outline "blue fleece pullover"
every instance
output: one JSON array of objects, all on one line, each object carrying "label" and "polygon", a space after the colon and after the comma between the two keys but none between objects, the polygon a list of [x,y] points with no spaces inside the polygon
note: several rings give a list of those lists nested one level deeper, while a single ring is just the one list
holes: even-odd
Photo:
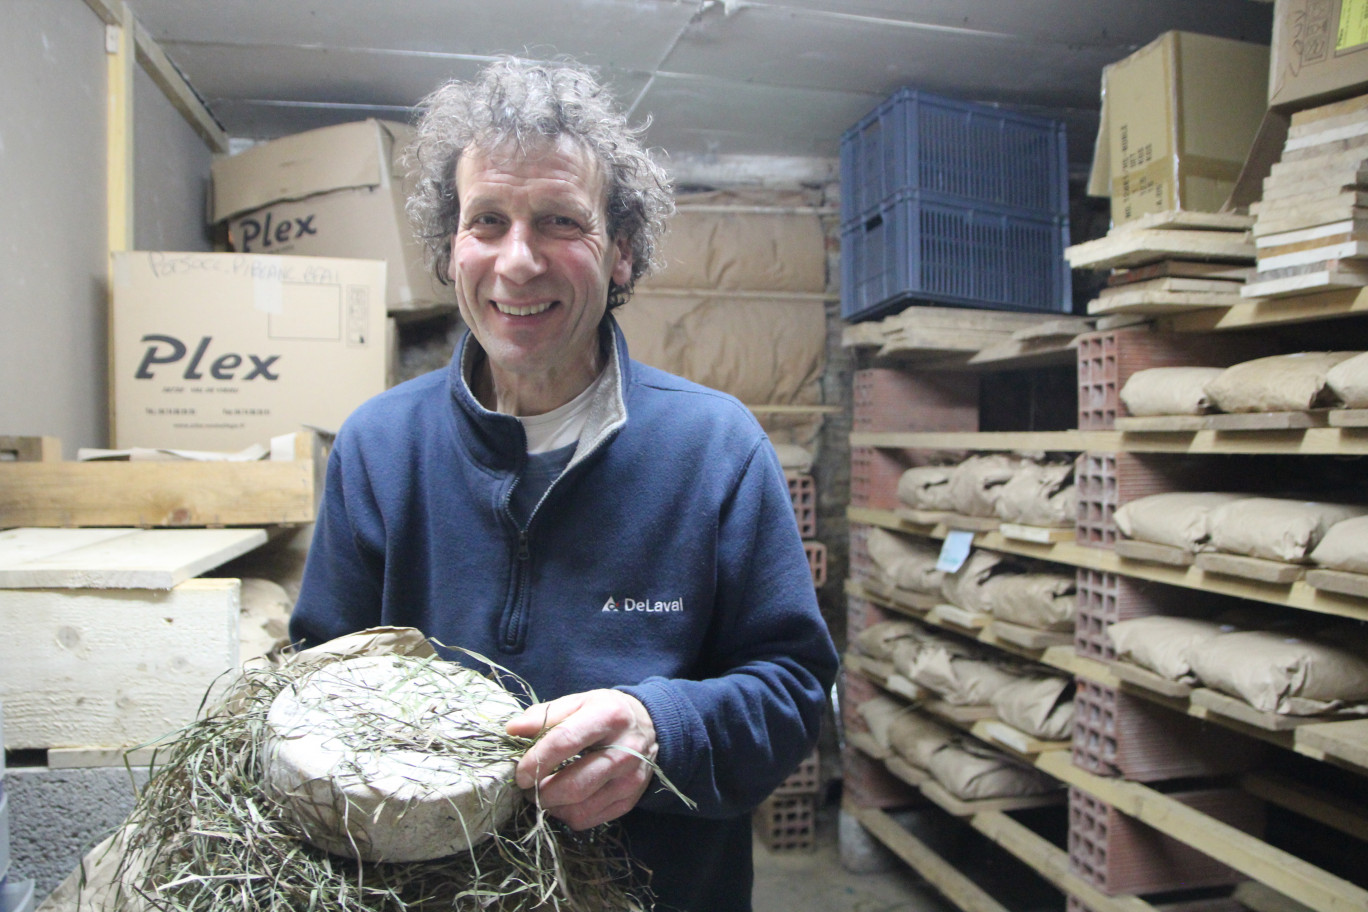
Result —
[{"label": "blue fleece pullover", "polygon": [[329,459],[326,489],[290,634],[308,646],[373,625],[413,626],[439,642],[479,652],[525,678],[539,700],[610,686],[641,699],[655,724],[662,772],[698,805],[696,812],[654,787],[622,821],[631,855],[649,869],[659,908],[709,912],[750,909],[752,874],[749,814],[812,749],[838,661],[818,608],[785,477],[761,427],[736,399],[630,360],[617,324],[608,316],[601,333],[609,370],[572,461],[520,529],[506,506],[528,457],[521,422],[479,406],[464,379],[480,348],[467,333],[449,367],[395,387],[359,407],[341,429]]}]

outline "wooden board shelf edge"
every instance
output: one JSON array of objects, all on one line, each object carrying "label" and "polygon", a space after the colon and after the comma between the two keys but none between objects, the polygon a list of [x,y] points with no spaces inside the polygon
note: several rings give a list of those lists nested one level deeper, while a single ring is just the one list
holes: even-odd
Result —
[{"label": "wooden board shelf edge", "polygon": [[1070,756],[1061,752],[1041,754],[1036,763],[1037,767],[1171,837],[1298,901],[1323,912],[1346,912],[1368,908],[1368,891],[1238,829],[1191,808],[1139,783],[1098,776],[1074,766]]}]

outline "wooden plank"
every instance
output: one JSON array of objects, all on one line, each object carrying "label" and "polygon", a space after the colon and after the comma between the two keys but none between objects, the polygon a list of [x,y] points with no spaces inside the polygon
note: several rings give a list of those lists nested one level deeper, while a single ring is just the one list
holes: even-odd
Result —
[{"label": "wooden plank", "polygon": [[1239,783],[1242,790],[1263,800],[1289,810],[1360,840],[1368,840],[1368,807],[1342,794],[1331,795],[1289,778],[1268,772],[1259,772],[1241,775]]},{"label": "wooden plank", "polygon": [[1341,260],[1330,260],[1281,270],[1269,270],[1256,280],[1242,287],[1241,296],[1251,298],[1292,296],[1330,290],[1368,287],[1368,269],[1360,268],[1365,265],[1363,261]]},{"label": "wooden plank", "polygon": [[919,510],[908,507],[898,506],[895,511],[899,518],[913,525],[932,526],[940,525],[953,515],[946,511],[937,511]]},{"label": "wooden plank", "polygon": [[147,768],[151,763],[156,752],[156,748],[119,748],[84,747],[80,748],[51,748],[47,750],[47,768],[52,769],[71,769],[113,767]]},{"label": "wooden plank", "polygon": [[992,812],[1003,812],[1048,806],[1062,803],[1066,797],[1065,792],[1050,792],[1038,795],[1018,796],[967,800],[953,795],[938,782],[929,779],[919,787],[923,795],[948,813],[956,817],[967,818],[979,813]]},{"label": "wooden plank", "polygon": [[1368,427],[1368,409],[1343,409],[1331,410],[1328,417],[1328,424],[1333,427]]},{"label": "wooden plank", "polygon": [[1115,430],[1125,432],[1179,432],[1199,430],[1207,427],[1204,415],[1164,415],[1162,416],[1118,416],[1114,421]]},{"label": "wooden plank", "polygon": [[1309,747],[1349,764],[1368,770],[1368,718],[1348,721],[1316,722],[1297,727],[1295,734],[1295,740],[1298,747]]},{"label": "wooden plank", "polygon": [[942,699],[931,699],[923,703],[922,708],[928,713],[957,725],[967,727],[980,720],[985,719],[996,718],[996,711],[990,704],[974,705],[959,705],[949,703]]},{"label": "wooden plank", "polygon": [[1232,896],[1242,907],[1250,912],[1315,912],[1310,908],[1287,897],[1256,881],[1246,881],[1235,886]]},{"label": "wooden plank", "polygon": [[1151,315],[1178,312],[1211,307],[1224,307],[1238,302],[1242,296],[1238,288],[1232,288],[1228,291],[1214,292],[1182,292],[1135,290],[1094,299],[1088,303],[1088,314],[1093,315],[1127,312]]},{"label": "wooden plank", "polygon": [[134,590],[0,590],[0,677],[0,700],[5,706],[5,742],[8,749],[100,746],[110,748],[134,747],[160,737],[192,720],[209,687],[225,672],[238,667],[239,580],[192,579],[168,591]]},{"label": "wooden plank", "polygon": [[1190,684],[1165,678],[1149,670],[1122,660],[1115,660],[1108,663],[1109,670],[1116,678],[1125,683],[1149,692],[1176,699],[1186,699],[1191,695],[1193,688]]},{"label": "wooden plank", "polygon": [[987,626],[992,620],[991,615],[985,612],[977,612],[964,609],[958,606],[945,603],[938,603],[930,612],[928,618],[931,622],[954,627],[968,631],[975,632]]},{"label": "wooden plank", "polygon": [[890,772],[900,780],[908,784],[919,788],[930,779],[929,773],[909,763],[903,758],[895,754],[889,754],[884,758],[884,765]]},{"label": "wooden plank", "polygon": [[955,513],[946,515],[941,522],[951,529],[976,532],[993,531],[998,529],[1002,523],[1001,519],[994,517],[973,516]]},{"label": "wooden plank", "polygon": [[1097,776],[1073,765],[1070,756],[1063,752],[1048,752],[1038,757],[1037,766],[1051,775],[1079,788],[1125,813],[1298,901],[1324,912],[1359,912],[1368,907],[1368,891],[1238,829],[1182,804],[1163,794],[1138,783]]},{"label": "wooden plank", "polygon": [[0,463],[0,527],[29,526],[245,526],[312,522],[316,514],[316,497],[321,494],[322,459],[286,461],[230,462],[58,462]]},{"label": "wooden plank", "polygon": [[1368,598],[1368,575],[1357,573],[1319,568],[1307,571],[1306,581],[1309,586],[1320,590],[1363,598]]},{"label": "wooden plank", "polygon": [[61,457],[61,445],[60,438],[49,436],[12,436],[0,435],[0,462],[60,461]]},{"label": "wooden plank", "polygon": [[1068,645],[1073,643],[1073,635],[1069,632],[1043,630],[1000,620],[994,620],[991,625],[991,631],[996,638],[1033,651],[1042,651],[1054,646]]},{"label": "wooden plank", "polygon": [[1000,720],[993,719],[976,721],[971,729],[971,734],[983,740],[1005,748],[1022,758],[1031,758],[1043,752],[1051,750],[1070,750],[1071,741],[1043,741],[1008,725]]},{"label": "wooden plank", "polygon": [[1153,263],[1127,268],[1118,268],[1111,271],[1106,279],[1109,287],[1124,286],[1166,277],[1177,277],[1244,282],[1251,271],[1249,267],[1217,262],[1207,262],[1178,259],[1165,259]]},{"label": "wooden plank", "polygon": [[1243,262],[1255,260],[1255,249],[1252,241],[1244,232],[1159,230],[1111,232],[1105,237],[1066,248],[1065,255],[1074,268],[1100,269],[1136,266],[1170,258],[1231,260]]},{"label": "wooden plank", "polygon": [[[267,535],[263,529],[216,529],[102,530],[88,529],[16,529],[0,533],[0,588],[168,589],[219,566],[266,543]],[[111,532],[117,533],[92,542],[90,533]],[[70,543],[65,548],[57,545],[64,538]],[[36,544],[26,545],[24,540],[32,538]],[[26,551],[33,556],[19,558]]]},{"label": "wooden plank", "polygon": [[1118,556],[1125,559],[1159,563],[1177,567],[1186,567],[1193,564],[1195,556],[1192,552],[1177,547],[1150,542],[1131,539],[1117,539],[1112,548]]},{"label": "wooden plank", "polygon": [[1289,298],[1242,301],[1223,311],[1200,311],[1163,318],[1162,330],[1178,332],[1203,332],[1215,330],[1231,330],[1298,323],[1349,316],[1368,312],[1368,289],[1342,289]]},{"label": "wooden plank", "polygon": [[1351,259],[1368,257],[1368,240],[1356,240],[1345,241],[1316,246],[1301,250],[1258,256],[1258,268],[1265,271],[1342,259]]},{"label": "wooden plank", "polygon": [[1183,229],[1197,231],[1228,232],[1241,232],[1246,230],[1255,222],[1252,217],[1243,213],[1225,212],[1207,212],[1188,210],[1170,210],[1145,215],[1127,222],[1112,230],[1118,233],[1144,231],[1159,229]]},{"label": "wooden plank", "polygon": [[1304,577],[1307,569],[1304,565],[1294,564],[1254,557],[1216,552],[1204,552],[1196,555],[1194,562],[1197,567],[1205,572],[1221,574],[1264,583],[1289,584]]},{"label": "wooden plank", "polygon": [[1198,716],[1205,717],[1215,714],[1266,731],[1287,731],[1313,721],[1323,721],[1325,717],[1294,716],[1258,710],[1243,700],[1208,688],[1194,688],[1189,698],[1192,706],[1205,711]]},{"label": "wooden plank", "polygon": [[1073,873],[1067,852],[1004,813],[984,811],[974,815],[970,822],[975,829],[1030,867],[1048,882],[1069,896],[1076,899],[1090,912],[1156,912],[1156,908],[1138,897],[1126,895],[1109,895]]},{"label": "wooden plank", "polygon": [[1110,284],[1099,291],[1099,298],[1108,300],[1142,292],[1192,293],[1205,292],[1220,294],[1238,294],[1242,282],[1221,278],[1212,278],[1177,276],[1163,276],[1124,284]]},{"label": "wooden plank", "polygon": [[1004,537],[1017,540],[1041,543],[1048,543],[1073,540],[1077,534],[1072,526],[1066,527],[1031,526],[1022,524],[1002,522],[997,529]]},{"label": "wooden plank", "polygon": [[884,760],[890,756],[890,752],[876,741],[868,732],[856,732],[848,732],[847,741],[863,753],[876,760]]},{"label": "wooden plank", "polygon": [[0,532],[0,571],[35,560],[40,560],[70,549],[94,545],[133,534],[136,530],[121,528],[110,529],[93,528],[89,529],[11,529]]},{"label": "wooden plank", "polygon": [[963,912],[1010,912],[1007,908],[993,898],[973,881],[900,826],[886,813],[877,809],[861,807],[848,800],[843,807],[877,839],[912,868],[927,882]]},{"label": "wooden plank", "polygon": [[1206,426],[1217,431],[1301,429],[1328,426],[1328,409],[1307,410],[1309,411],[1284,412],[1214,413],[1205,417]]}]

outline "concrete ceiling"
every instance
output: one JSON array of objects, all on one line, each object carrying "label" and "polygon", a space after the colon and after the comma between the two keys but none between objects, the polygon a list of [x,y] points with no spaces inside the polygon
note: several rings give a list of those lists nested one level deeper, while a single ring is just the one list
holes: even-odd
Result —
[{"label": "concrete ceiling", "polygon": [[255,140],[366,117],[408,119],[413,105],[444,79],[469,77],[494,55],[569,56],[597,68],[635,121],[651,120],[646,142],[678,158],[778,157],[836,158],[841,133],[895,89],[907,85],[969,101],[988,102],[1063,119],[1068,124],[1073,171],[1086,171],[1096,130],[1100,69],[1172,28],[1268,43],[1272,4],[1247,0],[593,0],[127,0],[135,15],[184,75],[231,137]]}]

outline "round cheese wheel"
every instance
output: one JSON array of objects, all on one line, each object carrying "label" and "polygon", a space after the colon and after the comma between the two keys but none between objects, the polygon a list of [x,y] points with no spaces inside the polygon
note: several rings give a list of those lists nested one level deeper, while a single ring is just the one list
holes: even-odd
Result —
[{"label": "round cheese wheel", "polygon": [[523,799],[512,779],[516,760],[502,751],[490,751],[503,759],[470,756],[457,742],[497,730],[521,708],[515,697],[487,677],[451,663],[385,654],[340,660],[315,669],[277,695],[268,710],[262,768],[265,789],[314,846],[331,853],[369,861],[404,862],[446,857],[478,844],[509,819]]}]

